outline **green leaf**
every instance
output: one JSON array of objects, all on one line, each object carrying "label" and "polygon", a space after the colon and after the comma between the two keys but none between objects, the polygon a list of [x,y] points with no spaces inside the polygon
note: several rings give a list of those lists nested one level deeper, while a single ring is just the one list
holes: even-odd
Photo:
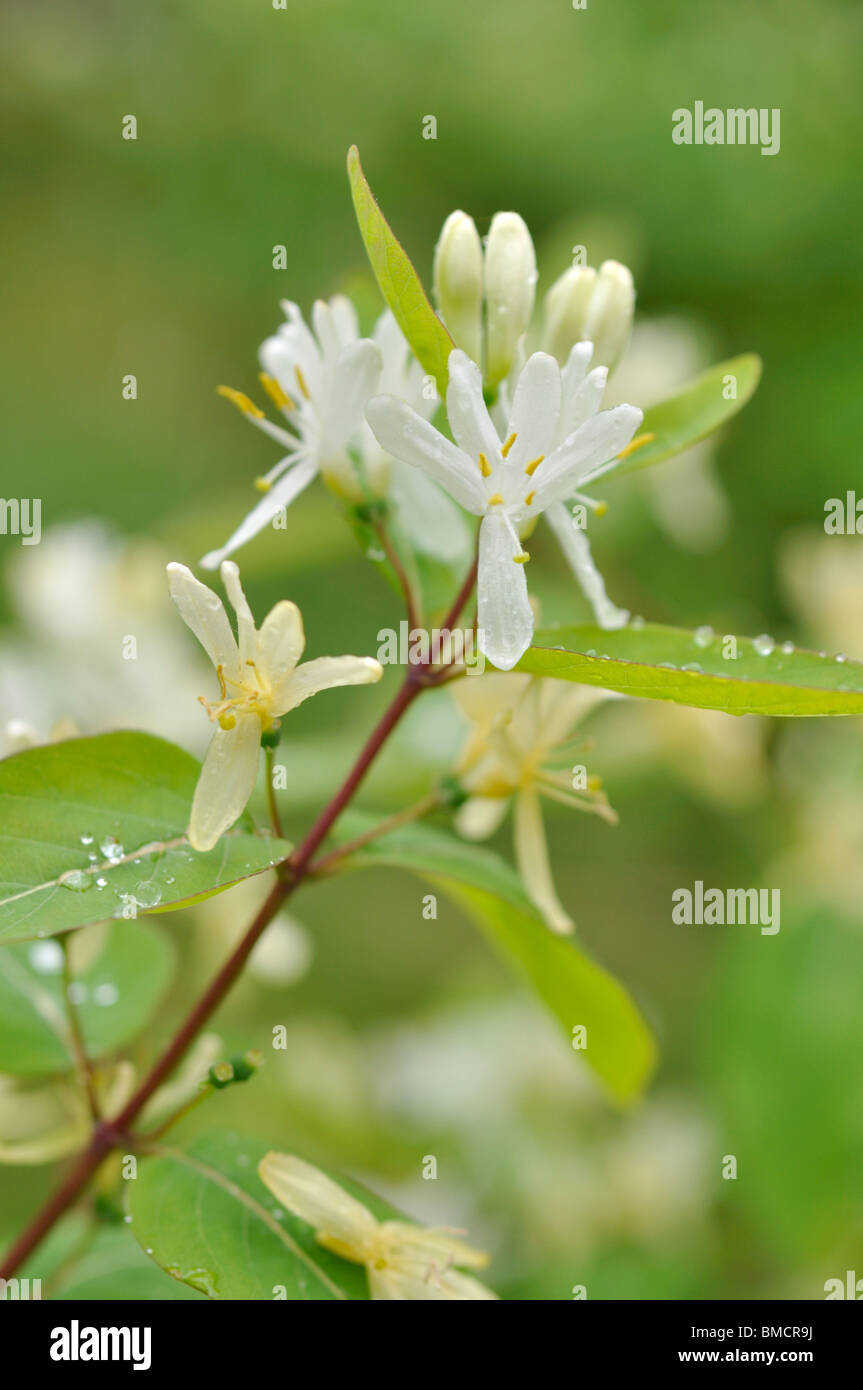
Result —
[{"label": "green leaf", "polygon": [[[778,646],[763,655],[752,640],[714,635],[703,646],[691,631],[653,624],[609,630],[590,625],[549,629],[535,633],[534,643],[518,664],[518,671],[599,686],[633,696],[668,701],[735,714],[757,714],[787,717],[863,714],[863,662],[838,660],[802,649],[785,650]],[[736,657],[722,653],[736,649]]]},{"label": "green leaf", "polygon": [[200,766],[193,757],[169,742],[143,733],[119,732],[32,748],[0,762],[0,944],[50,935],[126,913],[170,909],[204,897],[273,866],[291,852],[288,843],[235,828],[206,854],[191,851],[184,834]]},{"label": "green leaf", "polygon": [[357,147],[349,149],[347,163],[353,201],[359,227],[371,265],[381,291],[417,358],[427,373],[435,377],[440,395],[445,395],[448,378],[448,358],[455,345],[432,307],[412,262],[392,231],[377,202],[363,173]]},{"label": "green leaf", "polygon": [[89,1247],[61,1273],[49,1288],[49,1298],[76,1301],[201,1301],[202,1295],[186,1285],[170,1278],[144,1254],[125,1225],[97,1229]]},{"label": "green leaf", "polygon": [[[646,409],[640,433],[651,433],[656,437],[622,460],[613,472],[615,476],[654,465],[687,449],[718,429],[736,414],[752,396],[758,384],[762,368],[761,360],[756,354],[746,353],[713,366],[677,395]],[[727,400],[724,395],[725,379],[729,376],[736,378],[736,397]]]},{"label": "green leaf", "polygon": [[[132,1233],[154,1260],[173,1277],[217,1300],[272,1300],[283,1286],[289,1300],[369,1300],[365,1270],[320,1247],[311,1228],[287,1211],[277,1217],[278,1203],[257,1176],[257,1165],[271,1146],[239,1135],[224,1133],[205,1136],[186,1151],[170,1150],[140,1163],[137,1180],[127,1186]],[[400,1217],[387,1204],[338,1176],[336,1180],[381,1218]]]},{"label": "green leaf", "polygon": [[[431,881],[458,904],[511,966],[527,980],[561,1025],[569,1043],[575,1026],[585,1026],[588,1046],[580,1052],[618,1102],[627,1103],[641,1094],[654,1068],[657,1053],[651,1033],[624,987],[594,961],[572,940],[552,933],[526,895],[518,874],[496,854],[428,827],[413,824],[369,844],[346,861],[346,867],[384,865],[410,870]],[[369,819],[354,813],[340,821],[340,837],[352,838],[370,825]]]},{"label": "green leaf", "polygon": [[[76,1008],[88,1054],[95,1059],[113,1051],[134,1038],[150,1019],[170,983],[176,958],[173,948],[163,934],[143,925],[130,922],[106,925],[103,946],[75,978],[84,995]],[[4,950],[0,972],[0,1073],[19,1076],[43,1075],[69,1069],[75,1064],[63,994],[63,951],[55,941],[11,945]]]}]

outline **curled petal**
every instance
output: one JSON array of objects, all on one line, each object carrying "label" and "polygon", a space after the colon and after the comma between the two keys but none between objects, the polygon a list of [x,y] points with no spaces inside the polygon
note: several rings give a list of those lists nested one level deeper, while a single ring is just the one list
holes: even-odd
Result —
[{"label": "curled petal", "polygon": [[613,466],[617,455],[631,439],[643,416],[641,409],[625,404],[592,416],[562,443],[537,469],[533,477],[537,507],[543,510],[555,501],[565,500],[580,484],[585,485],[601,471],[608,471],[603,465]]},{"label": "curled petal", "polygon": [[240,816],[250,797],[256,781],[262,726],[258,715],[240,714],[234,727],[227,730],[219,728],[211,741],[195,791],[188,831],[189,842],[193,849],[203,852],[212,849],[222,835]]},{"label": "curled petal", "polygon": [[516,860],[531,899],[539,909],[551,929],[560,934],[568,934],[574,930],[573,921],[560,902],[553,883],[539,798],[534,790],[526,787],[517,794],[515,802],[514,827]]},{"label": "curled petal", "polygon": [[228,618],[221,600],[213,591],[196,579],[185,565],[172,563],[167,566],[170,594],[184,621],[197,638],[215,666],[233,669],[238,662],[238,649]]},{"label": "curled petal", "polygon": [[528,360],[518,377],[509,425],[510,434],[515,437],[506,457],[506,468],[522,470],[534,460],[551,452],[558,429],[561,401],[561,383],[560,370],[554,358],[546,353],[534,353]]},{"label": "curled petal", "polygon": [[223,546],[206,554],[199,563],[206,569],[215,569],[229,556],[260,532],[280,514],[314,478],[319,470],[315,458],[304,457],[293,463],[266,494],[248,514]]},{"label": "curled petal", "polygon": [[265,619],[257,636],[257,659],[260,671],[265,672],[272,686],[279,686],[292,674],[305,648],[305,637],[301,613],[296,604],[283,599],[273,607]]},{"label": "curled petal", "polygon": [[478,367],[462,350],[453,350],[448,358],[449,383],[446,397],[447,417],[455,440],[474,468],[478,465],[480,452],[485,455],[491,465],[499,459],[500,442],[483,397],[482,377]]},{"label": "curled petal", "polygon": [[296,707],[308,698],[326,689],[344,686],[374,683],[381,679],[384,669],[375,659],[366,657],[343,656],[319,658],[303,664],[288,674],[279,685],[274,686],[272,694],[272,709],[274,715],[279,716]]},{"label": "curled petal", "polygon": [[513,527],[508,522],[501,507],[488,513],[481,522],[479,542],[478,595],[478,636],[480,648],[486,657],[500,670],[510,670],[528,648],[533,634],[534,620],[528,597],[524,565],[515,561],[522,548]]},{"label": "curled petal", "polygon": [[607,629],[615,629],[625,626],[629,617],[628,611],[615,605],[607,595],[604,580],[593,559],[588,538],[583,530],[575,526],[563,502],[552,503],[545,514],[557,538],[567,562],[591,605],[598,625]]},{"label": "curled petal", "polygon": [[378,1223],[371,1212],[319,1169],[295,1156],[269,1151],[258,1165],[258,1174],[264,1184],[282,1205],[313,1227],[319,1236],[339,1245],[339,1253],[360,1263],[364,1262],[378,1231]]},{"label": "curled petal", "polygon": [[485,507],[485,496],[478,464],[473,463],[464,453],[407,405],[393,396],[375,396],[368,402],[366,418],[381,447],[398,460],[420,469],[440,485],[458,502],[469,511],[480,515]]}]

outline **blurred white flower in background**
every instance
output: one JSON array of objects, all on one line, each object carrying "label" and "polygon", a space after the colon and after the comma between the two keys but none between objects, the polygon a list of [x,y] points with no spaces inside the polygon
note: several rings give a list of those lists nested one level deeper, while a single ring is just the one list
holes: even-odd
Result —
[{"label": "blurred white flower in background", "polygon": [[89,520],[58,526],[46,532],[39,546],[14,551],[6,572],[12,609],[20,631],[7,637],[0,649],[0,724],[13,726],[10,752],[31,742],[72,735],[76,728],[82,735],[121,728],[144,729],[198,750],[207,740],[195,702],[206,668],[177,627],[163,583],[165,556],[154,541],[121,539],[97,521]]}]

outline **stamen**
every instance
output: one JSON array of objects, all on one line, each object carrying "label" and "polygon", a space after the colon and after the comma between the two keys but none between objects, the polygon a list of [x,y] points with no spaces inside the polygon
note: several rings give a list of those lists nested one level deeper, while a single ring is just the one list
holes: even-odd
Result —
[{"label": "stamen", "polygon": [[482,476],[486,478],[492,475],[492,469],[485,454],[481,452],[479,455],[479,465]]},{"label": "stamen", "polygon": [[528,506],[531,505],[536,494],[536,490],[534,489],[524,497],[524,504]]},{"label": "stamen", "polygon": [[526,564],[530,559],[529,553],[524,551],[512,557],[516,564]]},{"label": "stamen", "polygon": [[636,437],[617,454],[617,459],[624,459],[643,446],[651,442],[655,439],[655,434],[650,432],[646,432]]},{"label": "stamen", "polygon": [[506,458],[512,446],[516,440],[517,436],[517,432],[512,432],[508,437],[501,450],[502,457]]},{"label": "stamen", "polygon": [[527,464],[525,467],[525,472],[528,476],[532,476],[535,471],[544,460],[545,456],[541,455]]},{"label": "stamen", "polygon": [[244,414],[259,419],[265,418],[264,414],[250,399],[247,395],[235,389],[222,385],[217,388],[217,394],[229,400]]},{"label": "stamen", "polygon": [[299,365],[295,365],[295,374],[301,393],[307,400],[311,399],[309,391],[306,383],[305,378]]},{"label": "stamen", "polygon": [[488,505],[501,505],[505,502],[503,496],[499,493],[494,493],[488,500]]},{"label": "stamen", "polygon": [[275,405],[280,409],[296,410],[297,406],[291,397],[286,394],[276,379],[265,372],[259,373],[259,379]]},{"label": "stamen", "polygon": [[266,476],[258,476],[254,482],[254,486],[260,493],[266,493],[271,489],[272,485],[271,481]]},{"label": "stamen", "polygon": [[225,713],[219,716],[218,721],[220,728],[224,731],[229,731],[236,726],[236,718],[233,714]]}]

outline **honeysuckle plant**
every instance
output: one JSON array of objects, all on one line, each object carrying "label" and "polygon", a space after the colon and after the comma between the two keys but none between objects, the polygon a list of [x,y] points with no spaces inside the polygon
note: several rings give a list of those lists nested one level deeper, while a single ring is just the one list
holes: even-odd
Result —
[{"label": "honeysuckle plant", "polygon": [[[427,1230],[346,1175],[326,1173],[255,1138],[224,1131],[184,1140],[183,1117],[236,1084],[256,1085],[269,1024],[236,1055],[215,1057],[209,1023],[287,901],[329,875],[392,866],[411,872],[473,922],[559,1023],[573,1065],[587,1065],[612,1104],[633,1104],[648,1086],[657,1055],[652,1034],[628,991],[579,945],[578,831],[570,817],[572,873],[564,874],[546,845],[540,799],[615,820],[601,785],[585,761],[579,721],[609,693],[734,713],[805,716],[863,713],[863,664],[757,639],[729,638],[632,619],[608,599],[583,532],[572,528],[571,504],[602,509],[584,490],[603,475],[658,465],[725,425],[756,389],[761,364],[751,353],[720,363],[674,397],[644,410],[638,400],[601,410],[607,373],[625,348],[633,313],[632,277],[622,265],[572,268],[548,289],[538,338],[532,322],[538,277],[531,233],[518,213],[497,213],[483,245],[477,226],[461,211],[447,219],[434,259],[435,308],[350,151],[349,178],[359,230],[385,304],[368,337],[345,297],[316,301],[310,328],[292,301],[283,327],[261,347],[262,387],[283,423],[275,424],[244,393],[224,391],[282,450],[252,511],[201,564],[218,568],[236,617],[236,634],[220,598],[180,562],[169,565],[169,593],[215,668],[210,689],[198,691],[214,735],[203,765],[176,744],[143,731],[62,729],[56,742],[17,737],[0,765],[3,822],[0,898],[0,1161],[70,1159],[56,1189],[5,1254],[0,1277],[9,1278],[78,1205],[97,1197],[161,1269],[210,1299],[493,1299],[497,1264],[475,1280],[487,1260],[448,1228]],[[400,597],[409,631],[425,637],[397,679],[370,656],[326,656],[301,664],[305,637],[298,607],[286,595],[257,628],[230,555],[272,525],[287,551],[303,524],[303,490],[319,474],[336,494],[362,552]],[[176,952],[148,918],[202,902],[262,874],[263,895],[220,966],[150,1062],[138,1036],[160,1013],[173,979]],[[392,690],[352,762],[330,785],[296,844],[281,832],[303,764],[302,721],[284,717],[314,692],[380,681]],[[466,747],[417,799],[375,817],[358,805],[367,773],[416,702],[444,685],[469,717]],[[562,600],[558,626],[537,627],[525,574],[533,525],[545,514],[594,610],[595,622],[581,621],[577,585]],[[516,862],[477,842],[513,808]],[[485,665],[463,661],[465,646],[450,638],[475,631]],[[219,1224],[218,1239],[195,1216],[205,1208]],[[374,651],[372,633],[356,632],[356,650]],[[576,1026],[588,1039],[577,1055],[570,1045]],[[332,703],[358,698],[336,689]]]}]

